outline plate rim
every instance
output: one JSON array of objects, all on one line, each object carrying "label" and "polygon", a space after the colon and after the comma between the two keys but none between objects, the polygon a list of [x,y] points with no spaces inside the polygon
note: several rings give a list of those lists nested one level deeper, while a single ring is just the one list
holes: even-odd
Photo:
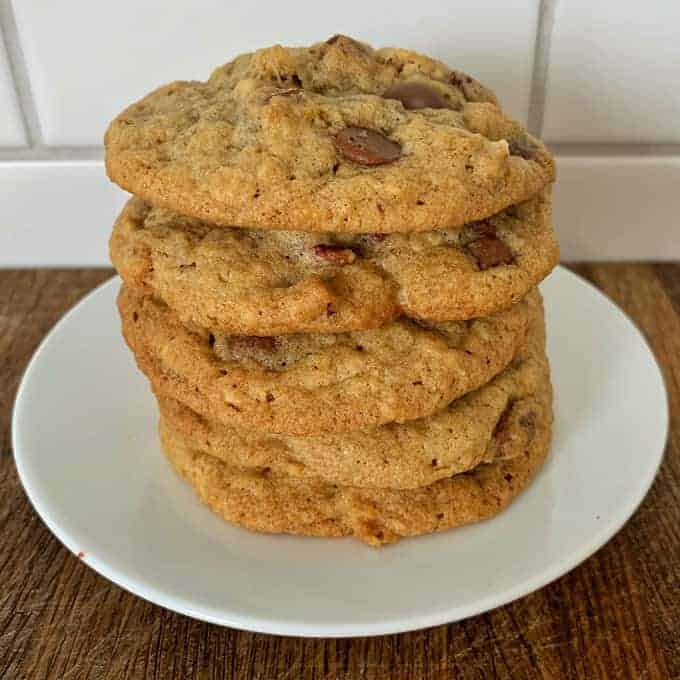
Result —
[{"label": "plate rim", "polygon": [[[59,542],[101,576],[135,596],[171,611],[210,623],[256,633],[314,638],[327,637],[340,638],[397,634],[455,622],[507,605],[547,585],[576,568],[606,544],[619,532],[641,505],[655,480],[665,455],[670,423],[669,402],[665,376],[644,334],[633,320],[601,290],[582,276],[558,264],[552,275],[569,277],[604,300],[613,313],[627,323],[649,355],[660,382],[664,405],[663,414],[663,443],[647,475],[638,480],[636,492],[617,508],[612,519],[576,550],[562,559],[554,562],[537,574],[518,582],[512,587],[484,596],[467,605],[454,605],[420,614],[380,621],[356,623],[348,622],[307,624],[303,621],[288,622],[275,618],[269,619],[259,616],[237,615],[221,610],[219,614],[203,606],[197,607],[184,597],[171,595],[143,579],[136,579],[92,555],[81,556],[75,539],[57,522],[53,521],[50,511],[33,486],[22,459],[21,448],[18,444],[20,420],[24,411],[30,408],[26,403],[25,391],[39,358],[52,339],[80,311],[80,307],[103,291],[120,283],[120,277],[115,274],[82,297],[56,322],[37,346],[20,379],[11,413],[11,440],[14,461],[20,482],[35,512]],[[540,471],[536,483],[540,483]]]}]

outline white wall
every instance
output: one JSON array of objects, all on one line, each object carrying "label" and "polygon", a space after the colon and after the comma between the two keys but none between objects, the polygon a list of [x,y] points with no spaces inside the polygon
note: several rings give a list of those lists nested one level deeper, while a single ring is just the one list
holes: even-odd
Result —
[{"label": "white wall", "polygon": [[93,2],[86,0],[0,0],[0,266],[105,264],[108,230],[126,195],[108,182],[103,171],[101,139],[108,121],[127,104],[161,83],[180,78],[205,79],[213,67],[241,52],[271,43],[306,44],[341,31],[377,45],[395,44],[421,50],[472,73],[495,89],[506,109],[550,143],[557,156],[556,221],[565,259],[680,259],[680,2],[660,0],[642,5],[631,0],[467,0],[420,0],[415,5],[397,0],[345,0],[338,5],[317,0],[290,1],[260,0],[222,2],[203,0]]}]

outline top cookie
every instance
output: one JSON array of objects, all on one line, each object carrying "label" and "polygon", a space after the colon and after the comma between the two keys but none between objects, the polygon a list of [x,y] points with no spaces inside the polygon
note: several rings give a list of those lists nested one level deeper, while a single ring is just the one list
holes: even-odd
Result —
[{"label": "top cookie", "polygon": [[422,55],[398,48],[375,49],[341,35],[306,48],[272,47],[241,56],[216,70],[207,82],[180,81],[166,85],[123,111],[111,124],[106,135],[106,165],[110,179],[153,204],[213,223],[265,229],[383,233],[454,228],[489,216],[530,197],[554,179],[553,160],[545,147],[501,111],[492,93],[470,77]]}]

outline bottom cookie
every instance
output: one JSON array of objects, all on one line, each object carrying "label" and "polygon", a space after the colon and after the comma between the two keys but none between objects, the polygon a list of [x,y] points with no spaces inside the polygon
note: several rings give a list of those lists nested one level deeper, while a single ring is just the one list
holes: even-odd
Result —
[{"label": "bottom cookie", "polygon": [[161,419],[160,436],[165,453],[174,467],[194,488],[201,500],[223,519],[255,531],[332,537],[351,535],[374,546],[394,542],[404,537],[445,530],[491,517],[505,508],[528,485],[542,465],[550,448],[552,416],[550,391],[545,396],[545,406],[535,419],[533,436],[518,457],[479,466],[472,470],[420,488],[404,490],[360,488],[303,480],[272,473],[269,469],[251,470],[230,466],[203,451]]}]

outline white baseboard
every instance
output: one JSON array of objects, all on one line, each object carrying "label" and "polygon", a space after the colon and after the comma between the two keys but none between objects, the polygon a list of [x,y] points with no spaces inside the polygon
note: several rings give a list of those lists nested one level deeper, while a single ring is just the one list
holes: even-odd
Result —
[{"label": "white baseboard", "polygon": [[[565,260],[680,260],[680,157],[568,157],[558,158],[558,182],[555,189],[555,223]],[[0,162],[0,267],[57,266],[108,266],[107,241],[113,220],[126,199],[126,194],[107,181],[101,160],[84,161],[24,162]]]},{"label": "white baseboard", "polygon": [[558,157],[558,179],[554,192],[554,220],[564,260],[680,260],[680,157]]}]

